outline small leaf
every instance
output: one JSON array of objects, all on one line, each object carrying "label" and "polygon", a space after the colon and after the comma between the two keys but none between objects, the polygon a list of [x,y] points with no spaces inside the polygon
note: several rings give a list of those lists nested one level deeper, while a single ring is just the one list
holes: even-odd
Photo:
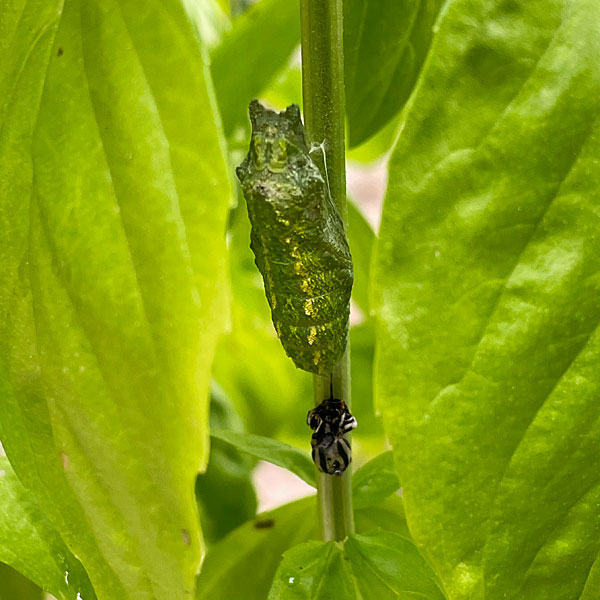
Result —
[{"label": "small leaf", "polygon": [[360,599],[350,570],[344,559],[343,551],[339,544],[332,542],[318,542],[314,541],[299,545],[285,552],[281,563],[278,568],[267,600],[330,600],[334,598],[342,598],[346,600]]},{"label": "small leaf", "polygon": [[445,597],[435,580],[435,573],[419,553],[413,541],[391,532],[380,531],[363,535],[351,534],[344,545],[344,550],[351,563],[353,572],[364,597],[378,598],[380,600],[393,600],[406,594],[409,598],[411,593],[420,598],[426,598],[430,600],[443,600]]},{"label": "small leaf", "polygon": [[356,417],[359,429],[357,433],[357,439],[362,447],[366,448],[369,455],[379,454],[385,450],[385,437],[381,420],[375,413],[374,407],[372,386],[373,380],[373,364],[375,352],[375,323],[371,318],[350,328],[352,407],[352,414]]},{"label": "small leaf", "polygon": [[353,502],[356,509],[371,506],[378,504],[387,497],[396,492],[400,487],[400,483],[397,476],[392,451],[387,451],[375,457],[359,469],[353,475],[352,483],[353,489]]},{"label": "small leaf", "polygon": [[308,454],[303,452],[292,446],[273,439],[246,433],[219,429],[211,431],[211,437],[229,444],[253,456],[284,468],[295,474],[311,486],[315,487],[315,467],[311,458]]},{"label": "small leaf", "polygon": [[343,542],[308,542],[292,548],[285,553],[276,573],[268,598],[270,600],[328,600],[332,598],[356,599],[373,598],[384,600],[394,600],[398,598],[430,600],[444,600],[445,596],[437,585],[434,572],[421,556],[413,542],[392,532],[378,531],[364,535],[352,534]]},{"label": "small leaf", "polygon": [[[0,561],[9,565],[24,575],[40,587],[61,600],[73,600],[77,594],[88,600],[96,598],[84,568],[72,554],[34,500],[16,477],[7,458],[0,456]],[[9,600],[16,600],[18,596],[14,596]],[[17,600],[26,599],[19,595]],[[0,598],[4,597],[0,589]]]}]

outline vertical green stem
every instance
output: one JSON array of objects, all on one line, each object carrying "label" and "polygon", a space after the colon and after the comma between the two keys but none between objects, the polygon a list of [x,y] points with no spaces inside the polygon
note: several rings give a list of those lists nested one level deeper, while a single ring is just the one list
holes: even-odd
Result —
[{"label": "vertical green stem", "polygon": [[[304,120],[309,143],[323,145],[324,162],[320,165],[326,172],[332,196],[345,222],[346,216],[345,146],[344,126],[345,106],[343,67],[343,35],[342,0],[300,0]],[[347,468],[341,476],[334,476],[318,472],[317,483],[319,511],[323,540],[342,540],[355,530],[352,505],[351,468]],[[344,355],[333,371],[333,396],[343,400],[350,406],[350,355],[348,346]],[[314,398],[316,404],[329,397],[330,391],[329,377],[314,376]],[[321,159],[318,152],[312,157],[317,161]]]},{"label": "vertical green stem", "polygon": [[342,0],[300,0],[301,10],[302,83],[303,95],[303,107],[305,126],[310,143],[323,144],[326,158],[326,169],[332,196],[342,216],[346,219],[345,142],[344,130],[345,104],[343,62],[343,35]]}]

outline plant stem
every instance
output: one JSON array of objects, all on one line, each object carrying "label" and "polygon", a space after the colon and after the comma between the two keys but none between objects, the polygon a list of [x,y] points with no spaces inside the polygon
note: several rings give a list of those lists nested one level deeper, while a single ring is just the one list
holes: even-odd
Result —
[{"label": "plant stem", "polygon": [[332,197],[345,221],[346,219],[345,142],[344,130],[345,104],[343,62],[343,37],[342,0],[300,0],[301,14],[302,84],[304,121],[309,143],[324,144],[326,160],[326,170]]},{"label": "plant stem", "polygon": [[[327,176],[332,197],[346,223],[345,138],[344,133],[345,103],[343,67],[343,35],[342,0],[300,0],[301,14],[302,76],[304,120],[309,144],[321,144],[324,151],[322,157],[317,153],[313,156]],[[340,477],[317,472],[318,503],[323,540],[342,540],[355,530],[352,505],[351,470],[349,466]],[[343,399],[350,408],[350,344],[332,373],[334,398]],[[330,377],[314,376],[314,399],[316,405],[330,396]]]}]

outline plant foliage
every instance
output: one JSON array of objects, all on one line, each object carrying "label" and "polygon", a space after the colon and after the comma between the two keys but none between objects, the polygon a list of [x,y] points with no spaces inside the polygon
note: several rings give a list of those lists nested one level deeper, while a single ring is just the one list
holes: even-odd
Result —
[{"label": "plant foliage", "polygon": [[600,354],[600,161],[600,6],[596,0],[349,0],[344,3],[348,143],[355,158],[389,158],[389,182],[378,235],[351,202],[346,229],[356,271],[352,299],[357,310],[351,328],[353,413],[361,424],[353,438],[356,533],[337,543],[320,542],[313,496],[258,514],[251,472],[258,458],[277,464],[315,485],[306,415],[311,406],[310,376],[295,369],[280,348],[249,245],[250,226],[231,177],[250,136],[245,109],[255,95],[278,105],[301,104],[297,46],[300,32],[298,4],[287,0],[183,0],[9,0],[0,7],[0,439],[6,454],[0,463],[0,598],[41,599],[42,589],[61,600],[106,600],[395,598],[441,600],[597,600],[600,596],[600,418],[598,361]]}]

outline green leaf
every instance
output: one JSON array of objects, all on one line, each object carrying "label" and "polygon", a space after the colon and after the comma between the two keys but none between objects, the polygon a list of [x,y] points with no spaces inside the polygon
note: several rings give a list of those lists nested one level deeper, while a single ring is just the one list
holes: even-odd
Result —
[{"label": "green leaf", "polygon": [[[211,441],[211,451],[208,465],[205,473],[198,476],[196,483],[196,497],[201,517],[202,530],[205,540],[209,543],[214,543],[235,528],[254,517],[258,505],[251,477],[252,463],[251,459],[230,445],[213,437]],[[231,402],[217,384],[213,383],[211,393],[210,428],[227,428],[237,431],[243,432],[243,426],[239,417],[232,407]]]},{"label": "green leaf", "polygon": [[345,562],[341,545],[334,542],[318,542],[314,541],[303,544],[290,549],[285,554],[276,574],[267,600],[327,600],[338,597],[347,600],[351,600],[360,598],[348,566]]},{"label": "green leaf", "polygon": [[[293,103],[298,104],[302,109],[302,74],[301,61],[294,60],[294,55],[292,55],[292,59],[286,64],[281,69],[264,89],[260,93],[261,100],[281,110]],[[243,138],[243,152],[247,151],[248,141],[247,136]]]},{"label": "green leaf", "polygon": [[580,597],[580,600],[593,600],[600,595],[600,555],[593,564],[588,576],[583,592]]},{"label": "green leaf", "polygon": [[231,24],[228,7],[221,6],[225,3],[221,0],[181,0],[192,21],[197,29],[201,41],[206,48],[213,48],[219,44],[224,33],[231,28]]},{"label": "green leaf", "polygon": [[[30,494],[21,484],[14,473],[6,457],[0,457],[0,562],[8,564],[45,590],[61,600],[73,600],[78,593],[83,598],[92,600],[96,597],[84,569],[79,561],[74,557]],[[18,595],[19,600],[25,600],[25,596]],[[38,599],[42,595],[38,589]],[[1,598],[5,591],[0,591]],[[4,579],[5,570],[1,572]]]},{"label": "green leaf", "polygon": [[374,411],[373,400],[373,364],[375,348],[375,323],[370,319],[356,326],[350,328],[352,405],[351,409],[358,422],[358,430],[353,437],[353,444],[355,453],[359,458],[363,448],[369,457],[384,451],[385,447],[385,438],[381,421]]},{"label": "green leaf", "polygon": [[244,14],[234,21],[234,26],[212,53],[211,58],[215,90],[226,134],[230,136],[238,125],[247,123],[247,109],[249,101],[261,92],[285,63],[299,42],[300,36],[300,28],[299,3],[287,0],[262,0],[249,8]]},{"label": "green leaf", "polygon": [[0,30],[7,34],[0,36],[0,97],[6,99],[0,105],[0,237],[4,241],[0,246],[0,428],[0,438],[20,479],[31,492],[65,540],[86,561],[86,568],[95,580],[97,593],[125,597],[123,588],[100,552],[80,505],[68,483],[52,438],[52,431],[40,375],[29,274],[29,202],[32,191],[33,166],[31,156],[31,142],[49,60],[63,4],[61,0],[40,2],[23,2],[0,11]]},{"label": "green leaf", "polygon": [[400,487],[400,483],[396,474],[395,466],[393,460],[393,454],[390,450],[375,457],[354,473],[352,482],[353,490],[353,502],[355,509],[363,508],[376,505],[389,496],[397,491]]},{"label": "green leaf", "polygon": [[311,486],[315,487],[315,467],[310,455],[292,446],[273,439],[242,432],[214,429],[211,433],[211,437],[224,442],[258,458],[289,470]]},{"label": "green leaf", "polygon": [[364,535],[352,534],[345,543],[344,550],[351,563],[353,572],[363,597],[370,597],[382,600],[401,598],[418,598],[434,600],[441,600],[445,598],[435,580],[435,574],[419,553],[412,541],[393,532],[377,531]]},{"label": "green leaf", "polygon": [[377,399],[395,452],[412,535],[433,562],[451,599],[579,599],[600,548],[600,479],[598,379],[600,302],[599,188],[600,40],[596,32],[600,6],[596,1],[504,2],[455,2],[448,4],[424,71],[405,117],[405,126],[391,161],[389,189],[382,220],[374,280],[378,316]]},{"label": "green leaf", "polygon": [[391,532],[377,531],[365,535],[351,534],[345,542],[309,542],[292,548],[286,552],[276,574],[268,598],[272,600],[304,599],[309,600],[323,600],[337,597],[347,599],[377,598],[382,600],[409,599],[445,600],[435,580],[435,574],[420,555],[415,545],[409,540]]},{"label": "green leaf", "polygon": [[[202,549],[193,489],[196,473],[207,461],[209,372],[217,335],[222,330],[226,303],[224,280],[225,220],[232,190],[205,78],[202,57],[191,26],[179,2],[150,2],[140,14],[138,2],[100,0],[82,3],[73,0],[64,3],[28,2],[0,14],[3,36],[0,84],[3,98],[0,140],[0,282],[0,351],[1,437],[16,473],[72,551],[84,564],[99,598],[184,598],[192,588]],[[9,83],[17,82],[11,94],[5,93]]]},{"label": "green leaf", "polygon": [[351,201],[347,202],[348,214],[348,239],[352,258],[354,274],[354,282],[352,290],[352,298],[360,308],[367,317],[370,313],[369,300],[369,283],[370,279],[369,275],[372,250],[375,238],[375,233],[357,206]]},{"label": "green leaf", "polygon": [[346,109],[348,121],[349,146],[356,146],[381,129],[404,105],[412,91],[428,52],[433,35],[433,27],[444,0],[386,0],[382,2],[370,2],[366,0],[345,0],[344,5],[344,46]]},{"label": "green leaf", "polygon": [[273,511],[264,513],[237,529],[209,550],[198,580],[196,600],[228,599],[243,600],[265,600],[282,554],[285,550],[314,536],[316,527],[316,505],[314,496],[288,504]]},{"label": "green leaf", "polygon": [[43,600],[44,592],[36,585],[31,581],[7,565],[0,563],[0,600]]},{"label": "green leaf", "polygon": [[[197,600],[228,598],[238,600],[265,600],[284,551],[296,545],[318,537],[317,511],[315,495],[285,505],[262,515],[240,527],[209,549],[198,580]],[[404,536],[408,536],[401,499],[397,496],[388,498],[375,509],[357,510],[355,514],[356,528],[359,533],[378,527],[390,529]]]},{"label": "green leaf", "polygon": [[398,495],[391,495],[376,505],[376,509],[372,506],[368,506],[364,508],[359,508],[355,507],[355,517],[356,533],[362,533],[379,528],[385,530],[394,532],[406,538],[411,538],[406,522],[402,498]]}]

